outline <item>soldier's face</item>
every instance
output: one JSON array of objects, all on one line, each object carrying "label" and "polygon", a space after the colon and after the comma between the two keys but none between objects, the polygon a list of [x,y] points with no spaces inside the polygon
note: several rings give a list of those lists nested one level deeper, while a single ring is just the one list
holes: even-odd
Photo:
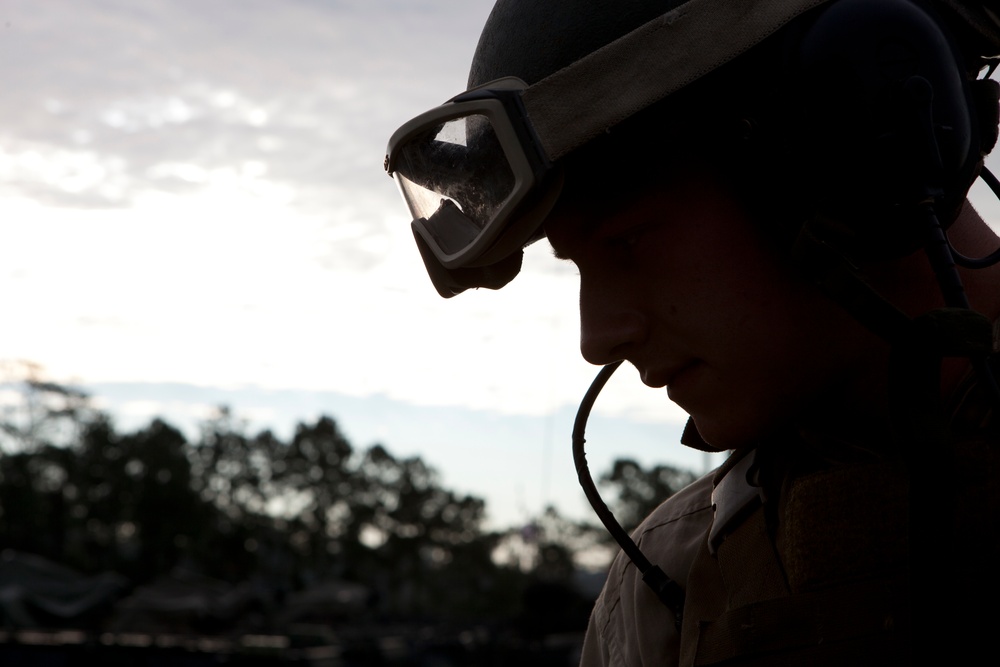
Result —
[{"label": "soldier's face", "polygon": [[545,228],[556,255],[575,263],[580,274],[581,351],[589,363],[604,364],[623,358],[637,367],[645,385],[667,389],[668,396],[693,417],[701,435],[715,447],[741,446],[782,429],[808,427],[811,419],[836,419],[836,411],[853,409],[852,404],[878,391],[870,382],[884,373],[886,347],[813,287],[800,279],[772,244],[763,239],[736,199],[706,171],[692,171],[648,190],[645,194],[608,209],[584,195],[560,204]]}]

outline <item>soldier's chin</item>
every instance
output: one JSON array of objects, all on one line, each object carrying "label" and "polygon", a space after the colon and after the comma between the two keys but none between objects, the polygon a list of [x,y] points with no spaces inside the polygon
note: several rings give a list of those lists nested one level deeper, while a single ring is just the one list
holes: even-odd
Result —
[{"label": "soldier's chin", "polygon": [[716,415],[710,414],[692,414],[692,424],[703,443],[700,448],[696,443],[686,442],[692,438],[687,437],[685,443],[707,451],[722,451],[743,449],[749,447],[755,447],[776,437],[775,430],[761,423],[756,423],[752,420],[738,419],[735,415],[729,414]]}]

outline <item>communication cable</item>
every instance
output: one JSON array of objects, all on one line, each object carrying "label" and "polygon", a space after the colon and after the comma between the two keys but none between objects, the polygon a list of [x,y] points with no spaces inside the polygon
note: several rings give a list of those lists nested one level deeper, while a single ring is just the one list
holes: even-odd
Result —
[{"label": "communication cable", "polygon": [[660,568],[649,561],[636,544],[617,521],[610,510],[601,498],[588,468],[584,449],[586,424],[597,397],[613,373],[621,365],[622,361],[617,361],[603,367],[600,371],[584,396],[577,413],[572,434],[573,452],[574,461],[579,481],[592,507],[605,527],[642,575],[642,579],[653,591],[661,602],[673,611],[677,628],[681,627],[684,593],[678,584],[667,576]]}]

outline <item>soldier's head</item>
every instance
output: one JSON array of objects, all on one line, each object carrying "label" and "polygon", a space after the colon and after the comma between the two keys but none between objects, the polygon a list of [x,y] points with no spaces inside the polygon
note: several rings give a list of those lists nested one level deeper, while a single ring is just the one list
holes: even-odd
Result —
[{"label": "soldier's head", "polygon": [[908,0],[789,0],[782,2],[639,1],[635,2],[499,0],[486,24],[471,68],[468,92],[403,126],[392,138],[386,166],[397,179],[414,215],[414,234],[435,285],[444,297],[472,287],[500,288],[518,273],[522,247],[546,236],[558,256],[575,262],[581,274],[581,348],[588,361],[600,364],[627,358],[651,387],[668,387],[671,397],[692,414],[702,436],[722,448],[761,436],[784,420],[799,418],[821,399],[844,410],[842,397],[878,392],[876,378],[884,375],[888,344],[820,291],[794,250],[806,221],[823,219],[839,254],[858,266],[905,260],[922,242],[909,217],[910,203],[931,197],[945,224],[956,217],[982,156],[983,141],[967,80],[979,63],[954,49],[949,27]]}]

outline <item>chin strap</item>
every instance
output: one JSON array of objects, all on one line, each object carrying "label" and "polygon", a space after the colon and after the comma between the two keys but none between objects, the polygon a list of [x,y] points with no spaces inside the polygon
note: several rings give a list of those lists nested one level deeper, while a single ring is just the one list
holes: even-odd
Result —
[{"label": "chin strap", "polygon": [[[986,316],[969,308],[952,262],[945,270],[939,269],[940,262],[932,256],[942,291],[950,307],[934,310],[912,319],[881,296],[862,276],[858,267],[839,249],[844,231],[830,220],[817,216],[803,225],[793,247],[792,254],[800,270],[830,298],[844,308],[852,317],[892,346],[894,357],[911,360],[923,359],[912,367],[938,381],[913,383],[912,373],[904,362],[891,364],[890,389],[905,389],[904,394],[912,396],[912,386],[922,386],[936,399],[939,395],[940,361],[946,357],[962,357],[970,359],[982,383],[1000,407],[1000,391],[986,361],[992,350],[993,325]],[[945,252],[948,242],[937,239],[928,253]],[[896,412],[893,416],[905,419],[909,416]]]},{"label": "chin strap", "polygon": [[842,231],[833,221],[818,216],[806,222],[802,227],[792,249],[792,255],[798,268],[830,298],[841,306],[855,319],[875,334],[893,344],[905,337],[912,323],[909,317],[887,301],[872,288],[860,274],[859,270],[837,247],[839,239],[833,240],[842,235]]}]

